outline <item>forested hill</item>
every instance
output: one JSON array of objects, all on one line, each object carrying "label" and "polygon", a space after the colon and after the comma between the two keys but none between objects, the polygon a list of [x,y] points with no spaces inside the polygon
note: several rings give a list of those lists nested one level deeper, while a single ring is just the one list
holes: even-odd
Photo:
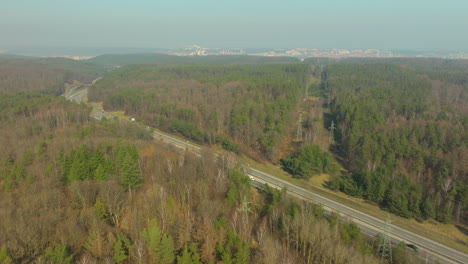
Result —
[{"label": "forested hill", "polygon": [[177,66],[135,65],[122,67],[105,76],[89,89],[89,99],[93,101],[103,101],[105,110],[124,110],[126,114],[134,116],[148,124],[164,130],[179,133],[198,142],[211,144],[220,143],[224,148],[236,152],[253,150],[265,158],[275,161],[282,140],[289,135],[290,128],[295,126],[295,112],[307,80],[311,73],[311,66],[302,64],[244,64],[240,65],[187,65]]},{"label": "forested hill", "polygon": [[254,64],[265,63],[295,63],[299,61],[298,59],[291,57],[266,57],[242,55],[219,55],[184,57],[164,54],[152,53],[148,53],[144,54],[113,54],[101,55],[87,60],[88,62],[102,65],[113,66],[121,66],[133,64],[179,64],[243,64],[250,63]]},{"label": "forested hill", "polygon": [[85,83],[89,83],[105,72],[107,67],[94,64],[88,62],[78,61],[62,58],[41,58],[14,56],[5,56],[0,56],[0,92],[8,93],[22,91],[39,91],[57,94],[63,93],[65,83],[70,83],[75,80]]},{"label": "forested hill", "polygon": [[421,219],[434,218],[442,222],[454,221],[466,224],[468,219],[468,134],[468,72],[467,61],[456,61],[425,59],[394,59],[390,60],[356,60],[328,61],[323,64],[322,85],[323,92],[331,98],[331,116],[337,127],[335,138],[339,156],[343,156],[344,164],[351,173],[331,181],[330,186],[350,194],[364,197],[401,216]]},{"label": "forested hill", "polygon": [[[0,93],[0,263],[195,263],[371,263],[378,263],[379,245],[367,240],[353,223],[339,221],[337,213],[327,217],[322,207],[299,201],[280,191],[267,188],[260,192],[251,187],[249,178],[244,175],[232,156],[224,156],[219,162],[207,152],[200,156],[175,151],[153,139],[147,129],[123,120],[104,120],[98,122],[90,118],[90,108],[66,101],[64,97],[53,95],[45,91],[49,86],[41,86],[29,92],[32,79],[16,87],[16,92]],[[393,259],[411,262],[411,255],[406,261],[405,244],[393,251]]]},{"label": "forested hill", "polygon": [[133,64],[162,63],[160,64],[171,63],[181,63],[185,61],[184,57],[173,56],[165,54],[151,53],[143,53],[141,54],[109,54],[101,55],[91,58],[87,60],[88,62],[103,65],[117,66],[121,66]]}]

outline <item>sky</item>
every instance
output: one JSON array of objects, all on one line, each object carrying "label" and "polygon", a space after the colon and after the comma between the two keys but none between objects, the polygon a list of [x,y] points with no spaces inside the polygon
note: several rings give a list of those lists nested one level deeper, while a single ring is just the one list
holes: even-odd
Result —
[{"label": "sky", "polygon": [[0,0],[0,51],[21,47],[35,47],[52,48],[56,47],[155,48],[178,48],[195,44],[207,47],[240,48],[347,48],[352,49],[363,48],[468,51],[468,0],[320,0],[203,0],[193,1],[171,0],[167,1],[153,0]]}]

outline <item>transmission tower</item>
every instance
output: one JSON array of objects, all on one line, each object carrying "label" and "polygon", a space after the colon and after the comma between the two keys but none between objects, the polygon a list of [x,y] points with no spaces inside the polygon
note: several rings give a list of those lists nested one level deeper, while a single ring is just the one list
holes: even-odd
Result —
[{"label": "transmission tower", "polygon": [[302,128],[302,113],[301,113],[299,118],[297,130],[296,137],[296,141],[303,141],[302,135],[303,137]]},{"label": "transmission tower", "polygon": [[332,119],[331,126],[329,128],[330,132],[330,136],[329,140],[331,144],[334,140],[334,131],[336,128],[336,127],[333,120]]},{"label": "transmission tower", "polygon": [[392,250],[391,239],[389,235],[391,231],[391,221],[389,217],[388,216],[385,222],[384,233],[379,245],[379,251],[381,255],[381,260],[383,261],[387,260],[390,263],[392,263]]},{"label": "transmission tower", "polygon": [[321,78],[321,93],[323,97],[326,97],[327,101],[327,108],[331,107],[330,106],[331,96],[331,92],[329,88],[328,77],[328,69],[322,66],[321,69],[322,69]]},{"label": "transmission tower", "polygon": [[248,202],[248,200],[244,197],[243,196],[242,207],[241,206],[240,211],[245,212],[251,212],[251,208],[249,206],[250,202]]}]

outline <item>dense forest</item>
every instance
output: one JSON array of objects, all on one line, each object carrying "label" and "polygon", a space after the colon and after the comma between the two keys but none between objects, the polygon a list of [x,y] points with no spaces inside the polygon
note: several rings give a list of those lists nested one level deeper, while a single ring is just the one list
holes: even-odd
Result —
[{"label": "dense forest", "polygon": [[274,161],[278,158],[281,143],[294,127],[297,105],[305,87],[307,78],[311,75],[310,66],[298,64],[276,64],[254,65],[246,64],[242,65],[185,65],[181,66],[137,65],[123,67],[113,71],[100,80],[89,90],[89,100],[94,101],[103,101],[103,105],[106,110],[124,110],[127,115],[133,116],[149,125],[168,131],[176,132],[198,142],[212,144],[219,143],[225,148],[237,152],[242,149],[246,154],[254,150],[264,158]]},{"label": "dense forest", "polygon": [[[2,93],[0,99],[0,208],[0,263],[330,263],[377,263],[378,243],[373,243],[363,236],[355,224],[341,221],[335,213],[328,217],[322,207],[294,200],[283,192],[265,187],[261,192],[251,187],[249,178],[244,175],[232,156],[225,154],[218,161],[208,151],[199,157],[187,152],[178,152],[152,139],[148,130],[131,122],[115,120],[94,121],[89,118],[89,107],[68,102],[63,98],[39,91]],[[404,245],[394,252],[394,260],[411,261],[413,257],[406,254]]]},{"label": "dense forest", "polygon": [[[280,164],[295,177],[309,179],[313,174],[327,173],[333,176],[327,187],[371,200],[386,209],[401,216],[420,220],[432,218],[445,223],[451,222],[466,223],[468,206],[467,167],[467,70],[466,61],[452,61],[436,59],[353,59],[336,61],[328,59],[309,59],[303,64],[182,65],[175,66],[153,65],[133,65],[123,67],[108,74],[90,90],[89,99],[103,102],[106,110],[124,110],[127,115],[133,116],[149,125],[180,134],[201,143],[217,144],[236,153],[242,152],[255,158],[259,153],[261,158]],[[303,129],[304,139],[300,145],[293,141],[299,112],[304,113]],[[338,166],[328,152],[330,148],[347,172],[341,177],[333,177],[339,173]],[[323,96],[322,100],[303,99],[305,87],[312,96]],[[325,135],[333,120],[333,136]],[[332,147],[327,142],[333,137]]]},{"label": "dense forest", "polygon": [[184,57],[164,54],[152,53],[145,53],[141,54],[110,54],[97,56],[87,60],[87,62],[100,65],[113,66],[121,66],[135,64],[153,64],[176,65],[213,64],[219,65],[232,64],[253,64],[276,63],[296,63],[300,61],[296,58],[290,57],[265,57],[259,56],[237,55],[231,55],[227,56],[223,55],[197,56]]},{"label": "dense forest", "polygon": [[468,110],[468,69],[466,61],[458,61],[419,59],[394,59],[390,60],[374,60],[310,61],[314,63],[323,63],[322,81],[320,85],[324,95],[330,102],[330,118],[337,126],[335,137],[336,154],[343,159],[343,164],[348,171],[344,176],[335,178],[329,183],[329,187],[371,200],[386,209],[403,217],[422,219],[432,218],[445,223],[453,221],[464,224],[468,223],[468,152],[467,148]]},{"label": "dense forest", "polygon": [[65,83],[70,83],[75,80],[81,82],[88,83],[95,79],[106,71],[106,67],[97,65],[87,62],[75,61],[70,59],[60,58],[44,58],[22,57],[12,57],[4,56],[0,58],[0,92],[8,93],[22,91],[22,92],[39,91],[46,93],[50,93],[58,95],[64,93]]},{"label": "dense forest", "polygon": [[[306,179],[322,173],[333,175],[327,187],[365,198],[398,215],[419,220],[430,218],[443,222],[467,223],[468,197],[467,170],[467,104],[468,77],[466,61],[424,60],[332,60],[312,59],[304,63],[238,58],[232,63],[224,63],[225,58],[207,58],[205,64],[174,62],[172,56],[167,58],[171,65],[153,64],[123,66],[106,73],[107,68],[136,58],[110,56],[102,62],[77,62],[65,59],[0,58],[0,202],[0,263],[379,263],[379,238],[371,239],[361,234],[357,226],[340,218],[337,214],[327,214],[321,206],[305,203],[266,186],[259,190],[253,188],[232,153],[242,153],[276,162],[295,177]],[[71,103],[60,96],[66,84],[75,80],[88,83],[102,74],[106,75],[89,89],[89,100],[102,101],[105,110],[122,110],[146,124],[210,145],[217,144],[230,151],[217,158],[206,149],[199,155],[178,151],[153,139],[149,131],[136,123],[123,120],[91,120],[88,106]],[[393,250],[393,263],[417,263],[402,243]],[[303,141],[294,140],[299,113],[304,119],[302,125]],[[332,120],[336,129],[328,133]],[[139,63],[152,63],[152,58]]]}]

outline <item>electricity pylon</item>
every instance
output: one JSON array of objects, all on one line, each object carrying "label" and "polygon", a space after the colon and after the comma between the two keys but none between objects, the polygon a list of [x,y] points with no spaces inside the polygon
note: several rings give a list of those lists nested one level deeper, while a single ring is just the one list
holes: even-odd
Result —
[{"label": "electricity pylon", "polygon": [[251,208],[249,206],[250,202],[248,202],[248,200],[244,197],[243,196],[242,207],[240,208],[240,212],[241,211],[246,213],[251,212]]},{"label": "electricity pylon", "polygon": [[329,140],[331,144],[334,140],[334,131],[336,128],[336,127],[333,120],[332,121],[330,128],[329,126],[330,133],[330,137]]},{"label": "electricity pylon", "polygon": [[296,137],[296,141],[303,141],[302,124],[302,113],[301,113],[299,118],[297,130]]},{"label": "electricity pylon", "polygon": [[379,244],[379,251],[381,255],[381,260],[383,261],[387,260],[389,262],[387,263],[392,263],[392,248],[391,239],[389,235],[391,231],[391,221],[389,216],[385,222],[385,224],[384,231],[382,239]]}]

